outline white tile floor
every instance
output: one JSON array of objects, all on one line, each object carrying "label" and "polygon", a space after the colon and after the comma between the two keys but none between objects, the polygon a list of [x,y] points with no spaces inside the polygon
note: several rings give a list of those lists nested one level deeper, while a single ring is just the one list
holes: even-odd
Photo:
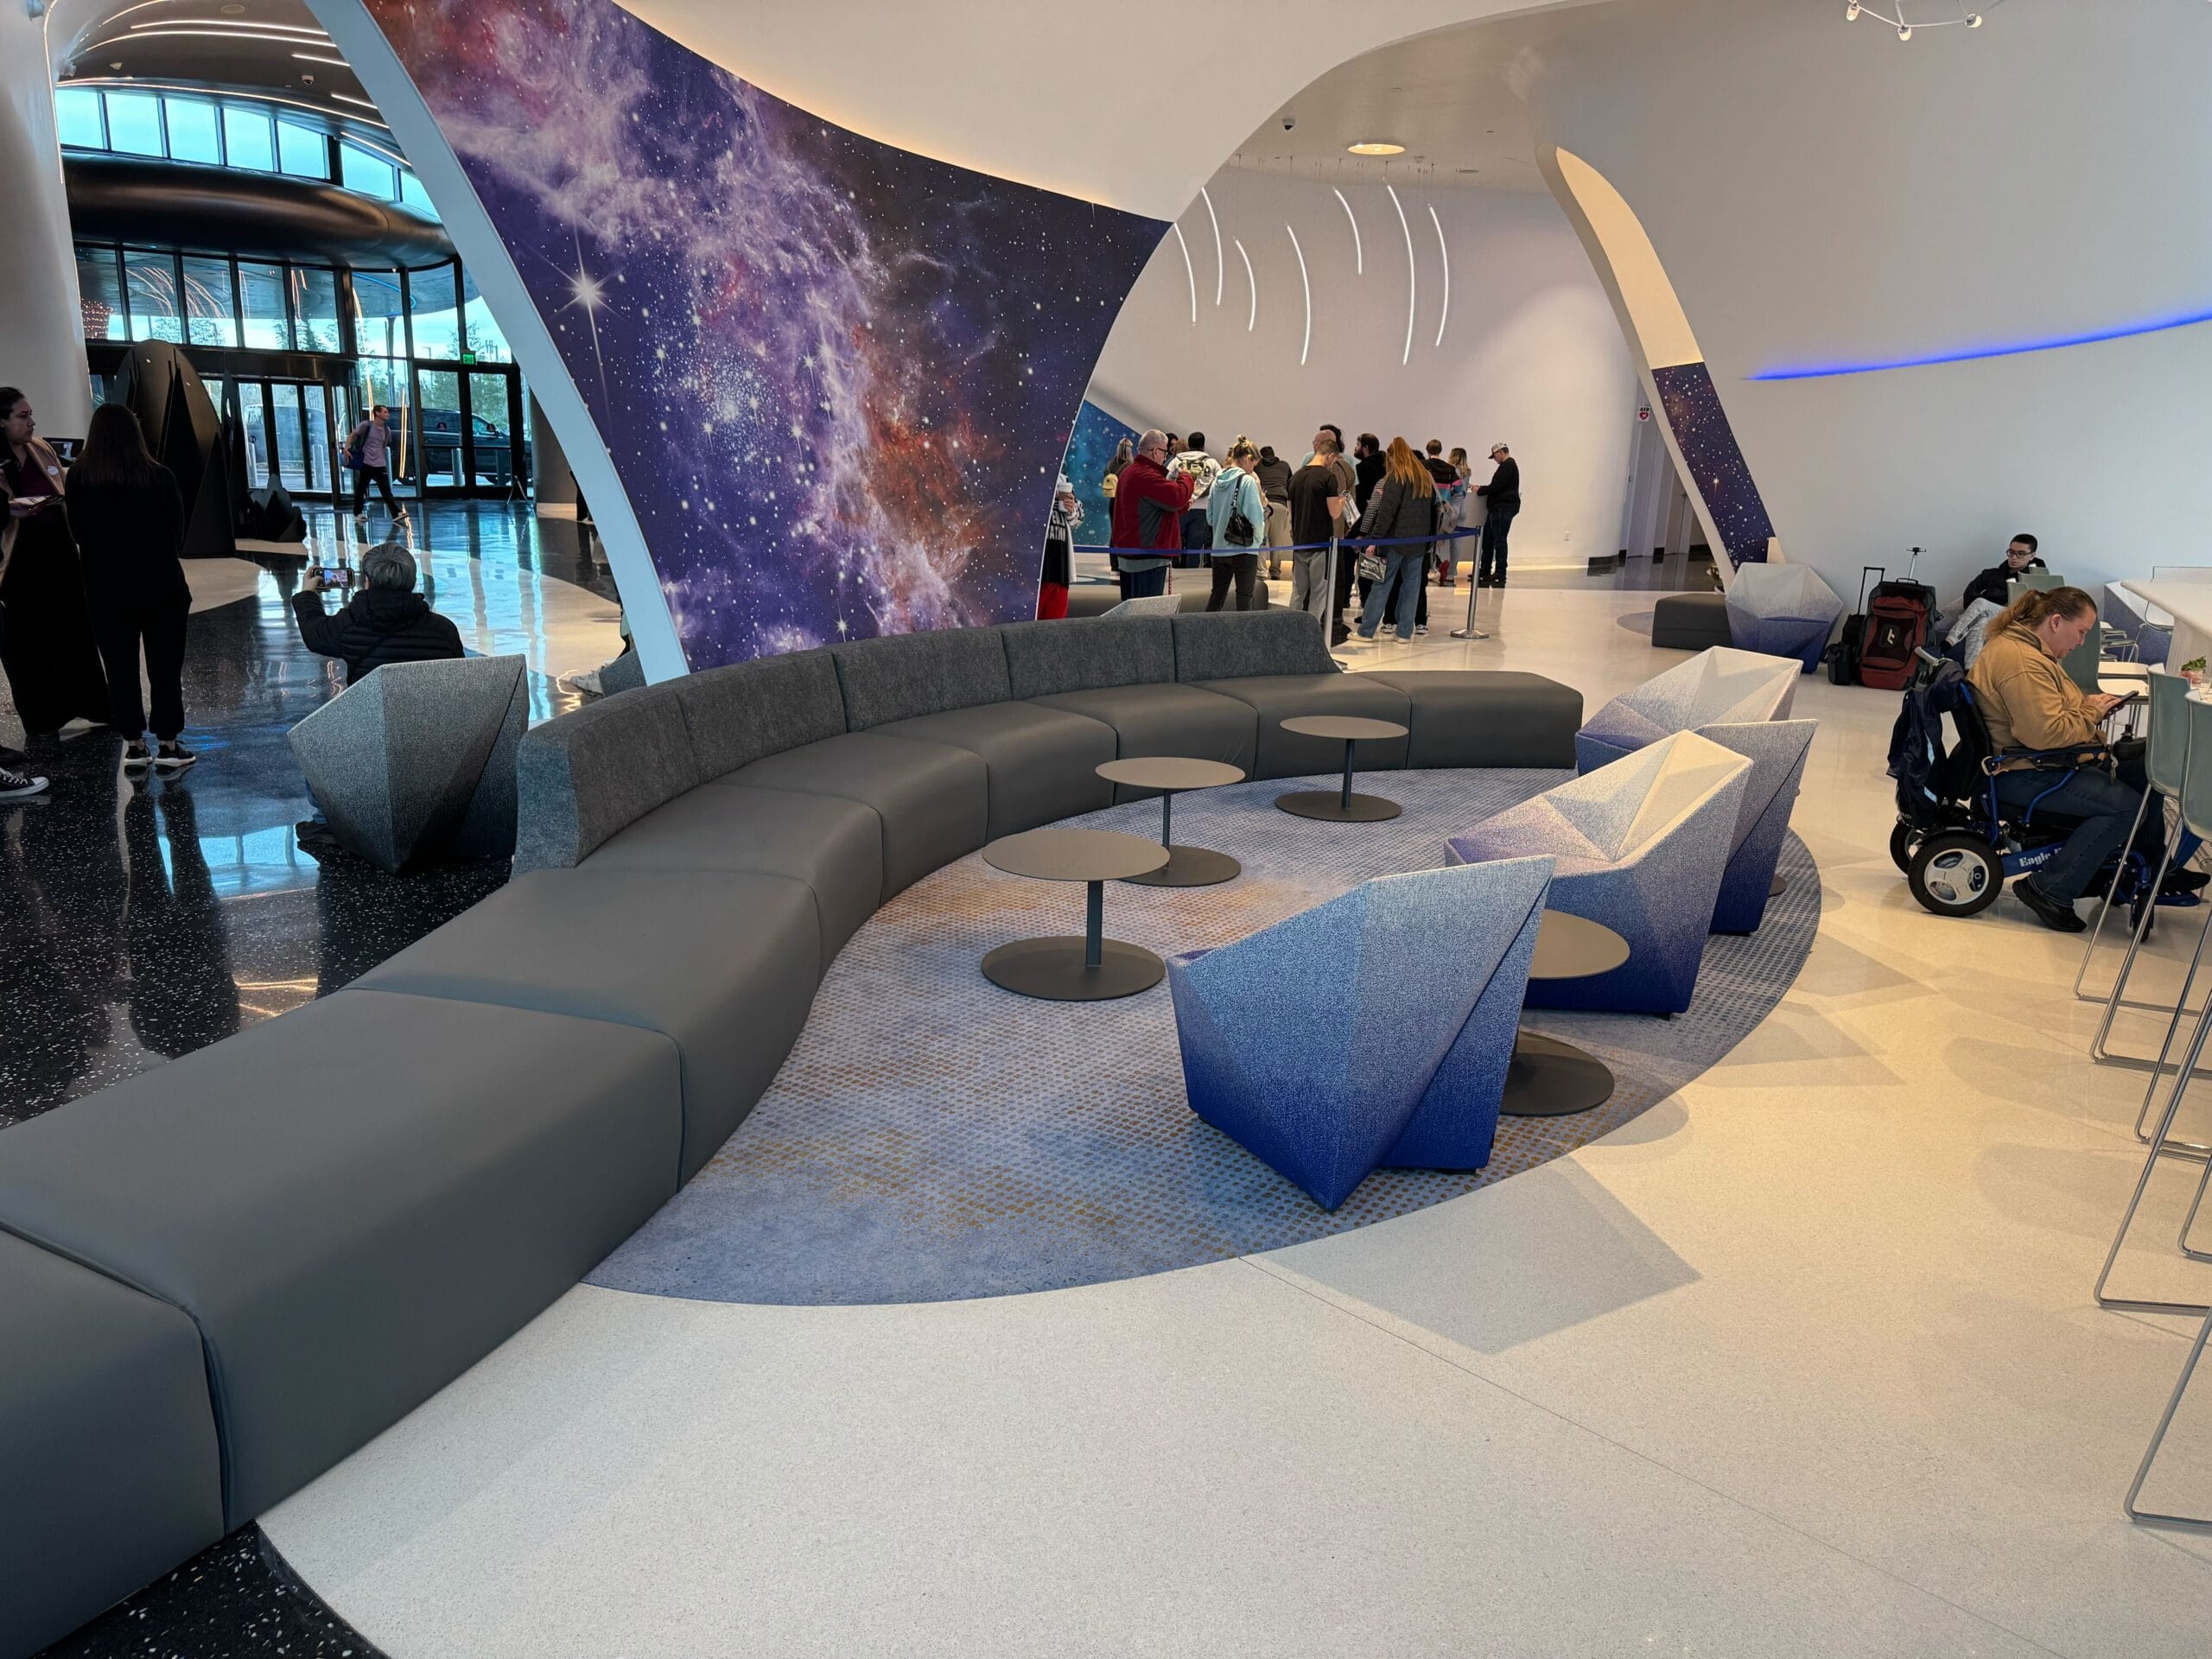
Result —
[{"label": "white tile floor", "polygon": [[[702,1305],[580,1288],[441,1396],[265,1519],[276,1544],[312,1586],[396,1659],[458,1655],[1204,1654],[2203,1655],[2212,1623],[2212,1540],[2131,1529],[2118,1503],[2183,1353],[2181,1322],[2096,1312],[2088,1290],[2139,1160],[2130,1129],[2142,1077],[2084,1058],[2095,1010],[2069,995],[2079,944],[2032,926],[2011,899],[1970,923],[1919,912],[1883,849],[1891,814],[1882,762],[1896,697],[1806,678],[1796,710],[1823,721],[1795,823],[1823,865],[1822,933],[1797,985],[1749,1041],[1680,1096],[1572,1158],[1409,1217],[1287,1251],[1135,1281],[997,1301],[838,1310]],[[1380,646],[1358,665],[1515,667],[1554,674],[1597,703],[1674,660],[1615,622],[1652,595],[1529,587],[1481,596],[1491,641]],[[2122,1266],[2131,1288],[2212,1291],[2212,1274],[2166,1249],[2190,1177],[2175,1170]],[[2212,1384],[2171,1439],[2158,1499],[2212,1509]],[[2147,991],[2194,940],[2168,925]],[[2120,1033],[2137,1047],[2157,1031],[2138,1015]]]}]

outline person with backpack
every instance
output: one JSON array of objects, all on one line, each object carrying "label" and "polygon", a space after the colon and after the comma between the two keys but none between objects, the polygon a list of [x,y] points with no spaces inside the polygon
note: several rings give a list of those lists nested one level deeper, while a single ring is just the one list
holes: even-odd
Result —
[{"label": "person with backpack", "polygon": [[385,506],[396,520],[407,517],[405,510],[396,502],[391,486],[390,464],[391,448],[389,406],[380,404],[373,405],[369,417],[351,431],[346,441],[346,464],[353,473],[353,515],[357,521],[365,521],[367,494],[372,481],[376,485]]},{"label": "person with backpack", "polygon": [[1222,470],[1212,487],[1207,507],[1212,555],[1211,588],[1206,610],[1220,611],[1233,581],[1236,611],[1251,610],[1259,560],[1256,551],[1237,551],[1258,547],[1266,516],[1263,495],[1256,476],[1257,450],[1241,435],[1228,450],[1229,465]]}]

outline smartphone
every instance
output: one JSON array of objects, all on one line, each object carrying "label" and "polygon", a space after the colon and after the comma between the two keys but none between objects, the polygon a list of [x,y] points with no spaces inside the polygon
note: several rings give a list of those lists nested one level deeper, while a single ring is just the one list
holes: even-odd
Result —
[{"label": "smartphone", "polygon": [[350,567],[341,564],[334,566],[318,566],[321,581],[325,588],[350,589],[354,578]]}]

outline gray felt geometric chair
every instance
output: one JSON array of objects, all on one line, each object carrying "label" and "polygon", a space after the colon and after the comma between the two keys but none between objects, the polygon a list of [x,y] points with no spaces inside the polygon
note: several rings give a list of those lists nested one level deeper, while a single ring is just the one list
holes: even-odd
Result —
[{"label": "gray felt geometric chair", "polygon": [[1727,589],[1726,601],[1732,639],[1750,650],[1798,658],[1808,673],[1818,665],[1837,618],[1844,610],[1843,601],[1814,569],[1802,565],[1747,563],[1737,569]]},{"label": "gray felt geometric chair", "polygon": [[1748,759],[1751,765],[1711,925],[1713,932],[1745,935],[1757,931],[1771,893],[1780,852],[1818,721],[1809,720],[1713,724],[1697,728],[1697,734]]},{"label": "gray felt geometric chair", "polygon": [[1605,704],[1575,734],[1577,772],[1586,773],[1677,732],[1715,725],[1788,720],[1800,667],[1793,659],[1718,645],[1706,650]]},{"label": "gray felt geometric chair", "polygon": [[[1379,878],[1227,947],[1171,957],[1167,969],[1192,1109],[1332,1211],[1377,1166],[1481,1168],[1489,1158],[1553,861],[1532,857]],[[1251,1010],[1264,1004],[1274,1017],[1255,1020]]]},{"label": "gray felt geometric chair", "polygon": [[517,804],[514,757],[527,721],[526,659],[519,655],[385,664],[292,727],[287,740],[335,836],[350,849],[390,874],[446,857],[492,857],[514,851]]}]

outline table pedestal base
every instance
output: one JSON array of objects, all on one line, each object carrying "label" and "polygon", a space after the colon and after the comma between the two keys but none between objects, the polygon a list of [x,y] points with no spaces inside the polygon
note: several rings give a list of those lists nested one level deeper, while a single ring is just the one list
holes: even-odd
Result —
[{"label": "table pedestal base", "polygon": [[1242,864],[1230,855],[1212,849],[1181,845],[1170,845],[1168,863],[1159,870],[1125,879],[1129,884],[1173,887],[1195,887],[1227,882],[1241,874]]},{"label": "table pedestal base", "polygon": [[1771,880],[1769,893],[1770,899],[1781,896],[1788,890],[1789,882],[1786,877],[1778,874]]},{"label": "table pedestal base", "polygon": [[1347,798],[1338,791],[1304,791],[1288,792],[1276,798],[1274,804],[1285,812],[1303,817],[1325,821],[1370,823],[1395,819],[1402,814],[1400,804],[1386,798],[1355,792]]},{"label": "table pedestal base", "polygon": [[1596,1108],[1609,1099],[1616,1086],[1613,1074],[1602,1062],[1580,1048],[1524,1029],[1519,1033],[1510,1061],[1500,1111],[1504,1115],[1525,1117],[1545,1117],[1573,1115]]},{"label": "table pedestal base", "polygon": [[1096,966],[1085,965],[1085,939],[1078,935],[1032,938],[1010,943],[988,952],[980,964],[985,977],[1005,989],[1035,998],[1066,1001],[1114,1000],[1140,993],[1158,983],[1165,976],[1164,962],[1159,956],[1141,947],[1113,939],[1100,940],[1100,963]]}]

